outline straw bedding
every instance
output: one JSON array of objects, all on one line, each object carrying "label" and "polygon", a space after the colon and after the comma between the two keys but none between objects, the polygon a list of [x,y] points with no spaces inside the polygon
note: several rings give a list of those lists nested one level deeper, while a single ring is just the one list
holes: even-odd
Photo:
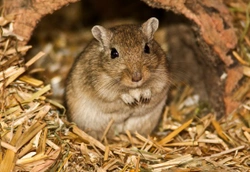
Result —
[{"label": "straw bedding", "polygon": [[[1,30],[0,41],[0,75],[1,139],[0,166],[1,172],[16,171],[29,171],[33,172],[42,171],[127,171],[135,172],[140,171],[250,171],[250,114],[249,87],[250,79],[243,83],[239,84],[238,99],[242,99],[242,104],[231,114],[217,121],[214,114],[207,106],[200,104],[192,88],[184,85],[175,86],[179,89],[173,89],[171,93],[175,99],[166,106],[160,123],[153,135],[145,137],[137,133],[127,132],[111,140],[105,140],[105,131],[103,141],[97,141],[73,124],[68,122],[65,116],[66,111],[62,104],[50,99],[51,91],[51,85],[34,77],[35,69],[29,70],[31,65],[45,56],[41,51],[28,61],[24,59],[27,51],[33,47],[29,46],[21,46],[17,43],[22,41],[22,37],[12,32],[12,24],[15,16],[0,16],[0,23]],[[236,26],[240,31],[241,41],[239,47],[234,53],[235,57],[244,68],[245,77],[249,77],[250,65],[248,61],[250,48],[249,21],[249,12],[241,11],[231,6],[235,19],[241,21],[242,26]],[[239,96],[244,94],[248,96]]]}]

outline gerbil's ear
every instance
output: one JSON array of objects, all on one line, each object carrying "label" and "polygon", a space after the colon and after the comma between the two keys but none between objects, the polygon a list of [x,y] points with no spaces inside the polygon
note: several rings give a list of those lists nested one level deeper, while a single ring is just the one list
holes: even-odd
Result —
[{"label": "gerbil's ear", "polygon": [[157,18],[153,17],[149,19],[144,23],[142,24],[141,28],[143,33],[147,36],[148,40],[149,41],[153,39],[153,36],[156,31],[158,28],[159,22]]},{"label": "gerbil's ear", "polygon": [[111,31],[101,26],[97,25],[95,26],[91,29],[92,34],[96,40],[97,39],[104,47],[107,47],[109,45],[112,35]]}]

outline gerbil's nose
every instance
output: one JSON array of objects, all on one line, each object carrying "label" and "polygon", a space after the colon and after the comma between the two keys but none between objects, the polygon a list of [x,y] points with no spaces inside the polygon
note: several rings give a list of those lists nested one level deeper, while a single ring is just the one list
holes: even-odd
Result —
[{"label": "gerbil's nose", "polygon": [[132,82],[138,82],[142,79],[142,75],[141,72],[136,71],[136,72],[133,73],[132,78]]}]

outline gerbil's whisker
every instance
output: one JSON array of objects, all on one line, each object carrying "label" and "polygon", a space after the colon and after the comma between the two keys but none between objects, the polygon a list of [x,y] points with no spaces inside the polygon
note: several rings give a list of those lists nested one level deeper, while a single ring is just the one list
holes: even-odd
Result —
[{"label": "gerbil's whisker", "polygon": [[97,87],[97,89],[98,87],[97,92],[100,92],[102,94],[106,94],[108,92],[112,91],[114,93],[118,91],[117,88],[117,82],[114,80],[109,81],[111,82],[106,82],[100,86]]}]

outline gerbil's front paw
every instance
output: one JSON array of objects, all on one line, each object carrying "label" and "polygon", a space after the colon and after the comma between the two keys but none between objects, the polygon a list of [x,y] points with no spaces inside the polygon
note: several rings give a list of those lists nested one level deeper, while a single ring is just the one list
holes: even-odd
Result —
[{"label": "gerbil's front paw", "polygon": [[129,94],[123,94],[122,93],[121,98],[125,104],[127,104],[131,106],[134,106],[138,104],[138,100],[133,97]]},{"label": "gerbil's front paw", "polygon": [[149,102],[151,98],[151,90],[149,89],[145,89],[147,90],[142,90],[140,98],[140,102],[143,103],[149,103]]},{"label": "gerbil's front paw", "polygon": [[151,90],[149,89],[143,89],[145,90],[138,89],[134,89],[129,91],[129,95],[135,99],[138,105],[138,103],[144,104],[149,103],[149,102],[151,98]]}]

